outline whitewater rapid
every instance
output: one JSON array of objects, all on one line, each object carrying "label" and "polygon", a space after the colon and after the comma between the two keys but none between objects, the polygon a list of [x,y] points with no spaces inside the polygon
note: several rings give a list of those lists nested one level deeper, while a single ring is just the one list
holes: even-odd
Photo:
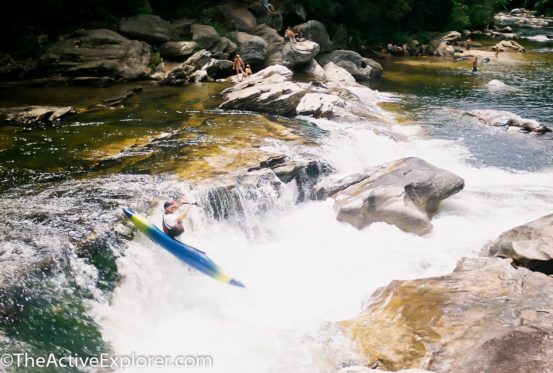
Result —
[{"label": "whitewater rapid", "polygon": [[[185,242],[207,252],[223,269],[247,285],[244,289],[228,286],[190,269],[142,235],[138,233],[116,263],[123,277],[112,298],[94,305],[93,312],[102,329],[103,336],[117,354],[208,355],[213,358],[213,366],[184,370],[206,372],[334,372],[341,364],[358,357],[346,338],[336,332],[335,322],[356,316],[373,291],[391,281],[442,275],[451,272],[458,260],[465,256],[477,256],[484,245],[506,230],[549,213],[553,210],[553,169],[533,173],[496,168],[468,162],[473,155],[459,141],[433,139],[426,136],[423,128],[416,124],[405,126],[397,124],[386,129],[398,139],[376,132],[373,123],[348,124],[308,119],[326,132],[313,155],[333,165],[338,173],[346,175],[367,167],[409,156],[416,156],[463,177],[466,185],[464,190],[442,202],[432,232],[422,237],[404,232],[386,223],[375,223],[362,230],[336,220],[331,201],[312,201],[296,204],[297,191],[293,183],[286,185],[279,197],[268,185],[260,187],[259,199],[246,202],[251,213],[241,220],[237,217],[217,222],[196,208],[186,223]],[[365,91],[367,104],[378,110],[376,92]],[[269,211],[257,211],[253,206],[268,198]],[[187,198],[201,198],[201,193],[187,188]],[[161,205],[150,218],[155,222],[161,221]],[[138,368],[125,371],[148,371]]]}]

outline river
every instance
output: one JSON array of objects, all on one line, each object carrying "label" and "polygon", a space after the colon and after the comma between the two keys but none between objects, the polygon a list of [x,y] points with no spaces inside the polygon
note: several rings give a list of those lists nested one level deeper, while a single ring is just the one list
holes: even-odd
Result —
[{"label": "river", "polygon": [[[500,128],[486,126],[459,114],[458,110],[485,109],[506,110],[553,126],[553,31],[543,28],[539,34],[547,37],[520,40],[529,52],[504,58],[511,62],[482,64],[478,74],[470,74],[470,63],[424,58],[391,59],[384,62],[384,77],[369,84],[374,91],[363,99],[376,110],[382,110],[397,123],[393,129],[399,140],[375,132],[373,123],[346,124],[307,118],[286,118],[216,110],[224,84],[196,84],[181,88],[164,88],[145,83],[92,90],[84,87],[0,90],[2,106],[40,104],[73,105],[86,109],[51,125],[0,126],[0,262],[0,345],[2,352],[90,356],[105,352],[115,355],[210,355],[214,366],[186,370],[206,372],[331,372],[357,357],[354,347],[335,329],[335,322],[356,316],[370,293],[393,280],[448,274],[462,256],[477,256],[481,248],[505,230],[553,212],[553,137],[506,132]],[[381,222],[360,230],[336,220],[331,202],[302,201],[293,182],[277,192],[268,183],[217,197],[225,212],[214,209],[213,192],[239,173],[273,154],[285,154],[294,159],[317,159],[329,163],[341,174],[408,156],[416,156],[465,178],[465,190],[442,202],[431,233],[421,237]],[[120,207],[128,206],[160,223],[162,202],[168,198],[199,201],[202,208],[193,208],[185,226],[185,242],[204,250],[229,273],[246,284],[246,288],[233,288],[193,271],[139,233],[130,235]],[[138,85],[143,88],[120,107],[100,110],[94,104]],[[486,85],[494,78],[518,89],[506,92],[491,92]]]}]

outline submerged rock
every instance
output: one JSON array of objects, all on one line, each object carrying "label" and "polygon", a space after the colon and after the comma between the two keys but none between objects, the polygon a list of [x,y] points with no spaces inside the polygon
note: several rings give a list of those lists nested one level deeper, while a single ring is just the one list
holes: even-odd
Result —
[{"label": "submerged rock", "polygon": [[379,368],[395,371],[415,366],[441,373],[505,373],[545,372],[553,363],[553,279],[543,274],[511,266],[511,260],[479,257],[460,260],[454,272],[446,276],[405,281],[395,281],[373,293],[361,316],[339,323],[354,341],[369,365],[379,361]]},{"label": "submerged rock", "polygon": [[504,127],[508,129],[511,127],[515,127],[524,131],[538,134],[542,134],[547,132],[551,132],[550,128],[540,123],[535,120],[523,118],[513,113],[505,111],[487,110],[473,110],[469,111],[466,111],[465,114],[476,118],[482,123],[493,126]]},{"label": "submerged rock", "polygon": [[47,106],[29,106],[25,107],[18,107],[4,108],[0,109],[0,121],[12,122],[22,124],[41,123],[49,123],[58,120],[67,114],[75,112],[74,108],[70,106],[65,107]]},{"label": "submerged rock", "polygon": [[519,89],[506,84],[499,80],[494,79],[492,80],[486,84],[488,91],[493,92],[504,92],[515,91],[519,90]]},{"label": "submerged rock", "polygon": [[492,257],[511,258],[515,264],[550,275],[553,274],[553,214],[538,219],[526,224],[514,228],[501,234],[497,240],[484,249],[484,253]]},{"label": "submerged rock", "polygon": [[384,164],[338,180],[327,179],[315,186],[313,193],[314,198],[323,200],[329,197],[334,198],[338,221],[346,221],[359,229],[363,228],[374,222],[386,222],[397,226],[404,231],[416,233],[420,235],[427,233],[432,229],[431,218],[437,213],[439,204],[444,199],[462,190],[464,186],[463,179],[452,173],[434,166],[419,158],[411,157]]}]

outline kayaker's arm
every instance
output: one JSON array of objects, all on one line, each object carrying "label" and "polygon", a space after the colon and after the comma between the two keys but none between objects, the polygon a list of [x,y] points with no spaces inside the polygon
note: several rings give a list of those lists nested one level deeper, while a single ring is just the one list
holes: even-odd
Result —
[{"label": "kayaker's arm", "polygon": [[189,204],[187,209],[180,215],[176,218],[176,221],[179,222],[183,220],[187,215],[189,211],[192,206],[192,204]]}]

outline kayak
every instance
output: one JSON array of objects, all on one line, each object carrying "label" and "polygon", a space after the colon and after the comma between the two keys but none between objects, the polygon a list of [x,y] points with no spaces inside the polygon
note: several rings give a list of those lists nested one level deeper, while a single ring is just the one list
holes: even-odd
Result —
[{"label": "kayak", "polygon": [[242,283],[234,279],[226,273],[203,252],[170,237],[144,217],[127,208],[123,208],[125,215],[133,222],[136,227],[150,239],[170,252],[182,261],[197,270],[220,281],[239,287],[245,287]]}]

